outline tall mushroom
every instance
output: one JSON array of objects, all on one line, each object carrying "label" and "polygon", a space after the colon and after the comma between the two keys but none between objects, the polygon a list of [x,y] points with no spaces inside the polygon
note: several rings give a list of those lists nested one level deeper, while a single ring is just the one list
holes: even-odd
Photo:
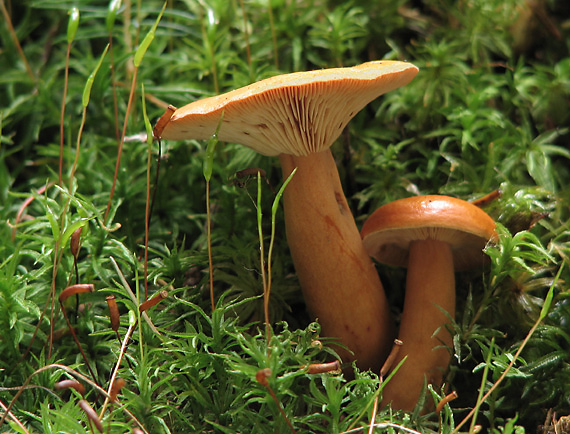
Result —
[{"label": "tall mushroom", "polygon": [[353,352],[353,356],[339,348],[339,352],[345,360],[357,359],[361,368],[376,367],[387,353],[392,339],[389,311],[383,289],[372,262],[363,248],[359,233],[343,192],[335,162],[329,148],[355,114],[371,101],[386,92],[404,85],[412,80],[419,69],[410,63],[394,61],[375,61],[348,68],[336,68],[279,75],[224,94],[197,101],[163,116],[158,133],[162,138],[175,140],[188,139],[207,139],[214,133],[223,115],[218,134],[221,141],[243,144],[264,155],[279,156],[284,178],[295,168],[299,168],[284,193],[284,208],[288,242],[308,309],[321,322],[323,335],[336,337]]},{"label": "tall mushroom", "polygon": [[452,346],[452,337],[445,326],[455,314],[455,279],[454,272],[482,266],[488,258],[483,252],[487,243],[497,237],[494,220],[478,207],[462,200],[446,196],[429,195],[396,200],[377,209],[364,223],[361,232],[365,249],[381,263],[408,268],[404,306],[398,338],[404,342],[394,365],[407,356],[406,361],[385,387],[383,393],[383,404],[391,403],[394,409],[412,410],[415,406],[426,378],[428,383],[440,386],[450,360],[449,350]]}]

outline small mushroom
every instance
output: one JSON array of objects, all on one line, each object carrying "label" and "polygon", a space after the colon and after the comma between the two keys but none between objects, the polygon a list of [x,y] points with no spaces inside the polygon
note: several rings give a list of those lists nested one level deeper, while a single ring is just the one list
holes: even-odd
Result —
[{"label": "small mushroom", "polygon": [[483,266],[488,259],[483,250],[488,242],[496,239],[495,224],[492,218],[479,208],[465,201],[447,196],[429,195],[396,200],[377,209],[365,222],[361,231],[364,246],[368,253],[382,264],[408,267],[404,307],[398,337],[403,343],[394,366],[407,356],[406,360],[394,376],[386,385],[383,392],[383,405],[391,403],[393,408],[411,411],[416,406],[425,378],[428,384],[440,386],[449,363],[452,337],[446,326],[455,315],[455,272]]},{"label": "small mushroom", "polygon": [[218,138],[222,141],[243,144],[264,155],[279,157],[285,179],[296,166],[298,170],[284,192],[284,208],[288,243],[308,309],[320,322],[324,336],[338,337],[355,355],[338,348],[344,360],[356,359],[361,368],[377,367],[389,351],[392,340],[389,310],[383,289],[373,263],[364,250],[359,232],[343,192],[335,162],[329,149],[355,114],[371,101],[386,92],[404,85],[412,80],[419,69],[410,63],[394,61],[375,61],[348,68],[336,68],[279,75],[224,94],[197,101],[163,116],[160,136],[166,139],[208,139],[219,125]]}]

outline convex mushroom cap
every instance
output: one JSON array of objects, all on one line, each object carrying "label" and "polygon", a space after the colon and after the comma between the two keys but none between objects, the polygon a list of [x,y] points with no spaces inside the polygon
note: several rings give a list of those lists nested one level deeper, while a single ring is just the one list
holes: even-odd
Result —
[{"label": "convex mushroom cap", "polygon": [[436,195],[427,195],[400,199],[384,205],[371,214],[362,227],[361,234],[366,251],[379,262],[389,265],[406,267],[408,263],[408,248],[412,241],[431,239],[447,242],[452,248],[455,271],[462,271],[482,265],[489,260],[483,251],[488,242],[497,240],[494,220],[480,208],[468,202],[452,197]]},{"label": "convex mushroom cap", "polygon": [[215,132],[223,112],[223,119],[218,134],[218,140],[246,145],[262,155],[274,156],[282,153],[301,156],[325,150],[337,139],[348,122],[368,103],[384,93],[402,86],[411,81],[419,69],[411,63],[396,61],[371,61],[354,67],[334,68],[278,75],[226,93],[196,101],[174,111],[161,131],[155,133],[166,140],[209,139]]}]

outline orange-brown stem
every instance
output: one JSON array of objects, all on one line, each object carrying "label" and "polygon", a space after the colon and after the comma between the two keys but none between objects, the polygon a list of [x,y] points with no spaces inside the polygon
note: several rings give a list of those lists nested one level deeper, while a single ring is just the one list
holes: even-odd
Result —
[{"label": "orange-brown stem", "polygon": [[[444,311],[453,318],[455,310],[455,281],[453,259],[450,246],[445,242],[427,239],[410,243],[405,300],[399,335],[399,339],[403,341],[396,364],[406,356],[406,360],[391,380],[387,383],[383,392],[383,405],[392,402],[392,408],[412,411],[417,402],[426,377],[428,384],[440,386],[443,380],[443,375],[447,368],[450,360],[450,354],[448,349],[452,344],[452,336],[444,326],[451,321]],[[433,336],[437,329],[437,334]]]},{"label": "orange-brown stem", "polygon": [[342,189],[336,165],[332,153],[329,150],[303,157],[281,154],[280,159],[285,180],[296,166],[297,171],[284,192],[284,209],[288,242],[308,310],[321,323],[323,336],[336,337],[355,354],[353,355],[339,347],[338,351],[344,361],[357,360],[358,367],[379,369],[388,353],[393,340],[392,325],[387,301],[375,267],[362,245],[360,235]]}]

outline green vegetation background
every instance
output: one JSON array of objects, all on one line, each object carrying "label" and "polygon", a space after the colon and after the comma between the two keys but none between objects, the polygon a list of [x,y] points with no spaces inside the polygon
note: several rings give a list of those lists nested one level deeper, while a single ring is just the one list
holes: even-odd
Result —
[{"label": "green vegetation background", "polygon": [[[125,142],[109,217],[104,221],[133,80],[135,90],[125,130],[128,137],[145,131],[141,99],[143,83],[148,116],[153,122],[164,112],[164,102],[178,106],[279,73],[354,64],[381,58],[413,61],[421,70],[412,83],[373,102],[353,120],[334,148],[343,182],[359,224],[378,206],[399,197],[440,192],[472,201],[500,188],[502,195],[484,209],[498,221],[501,243],[488,249],[492,267],[484,273],[459,274],[453,362],[446,380],[460,396],[439,415],[380,411],[375,422],[396,424],[423,432],[450,432],[476,403],[480,387],[486,390],[499,378],[539,315],[550,286],[555,290],[550,310],[497,390],[480,407],[476,423],[494,432],[535,432],[553,408],[560,417],[570,414],[570,134],[570,4],[564,0],[356,0],[347,2],[319,0],[170,0],[140,66],[134,54],[160,14],[160,1],[109,1],[1,0],[3,15],[0,32],[0,403],[6,407],[14,398],[13,419],[0,428],[1,432],[83,432],[94,429],[79,406],[79,393],[54,391],[56,382],[73,375],[52,363],[75,369],[106,389],[119,357],[121,344],[139,304],[128,296],[127,285],[142,301],[148,146],[142,139]],[[280,408],[298,432],[342,432],[369,424],[378,381],[375,373],[360,373],[350,382],[338,374],[308,375],[301,366],[333,358],[306,314],[286,244],[281,211],[277,214],[270,311],[275,331],[268,350],[261,325],[263,310],[255,180],[235,182],[235,172],[248,167],[263,167],[271,184],[282,183],[276,161],[232,144],[217,145],[211,183],[214,284],[218,307],[212,315],[209,302],[204,173],[205,142],[163,142],[149,237],[148,279],[150,295],[167,288],[169,297],[147,312],[160,334],[143,322],[137,325],[117,374],[126,382],[118,397],[124,407],[111,406],[102,418],[106,432],[129,432],[139,424],[149,432],[290,432]],[[76,281],[95,284],[96,292],[68,299],[64,307],[86,358],[79,351],[56,299],[63,289]],[[401,307],[405,270],[378,268],[396,313]],[[115,295],[122,315],[118,336],[111,328],[105,296]],[[262,185],[263,231],[268,242],[273,191]],[[58,181],[62,100],[65,88],[63,183]],[[104,396],[87,382],[86,400],[100,412]],[[279,405],[255,376],[263,367],[273,370],[268,383]],[[69,242],[73,230],[83,227],[76,263]],[[76,35],[67,31],[72,6],[81,14]],[[153,186],[159,148],[153,144],[150,173]],[[442,390],[427,390],[427,399],[441,399]],[[65,81],[67,42],[70,46],[69,79]],[[108,41],[113,45],[102,59]]]}]

